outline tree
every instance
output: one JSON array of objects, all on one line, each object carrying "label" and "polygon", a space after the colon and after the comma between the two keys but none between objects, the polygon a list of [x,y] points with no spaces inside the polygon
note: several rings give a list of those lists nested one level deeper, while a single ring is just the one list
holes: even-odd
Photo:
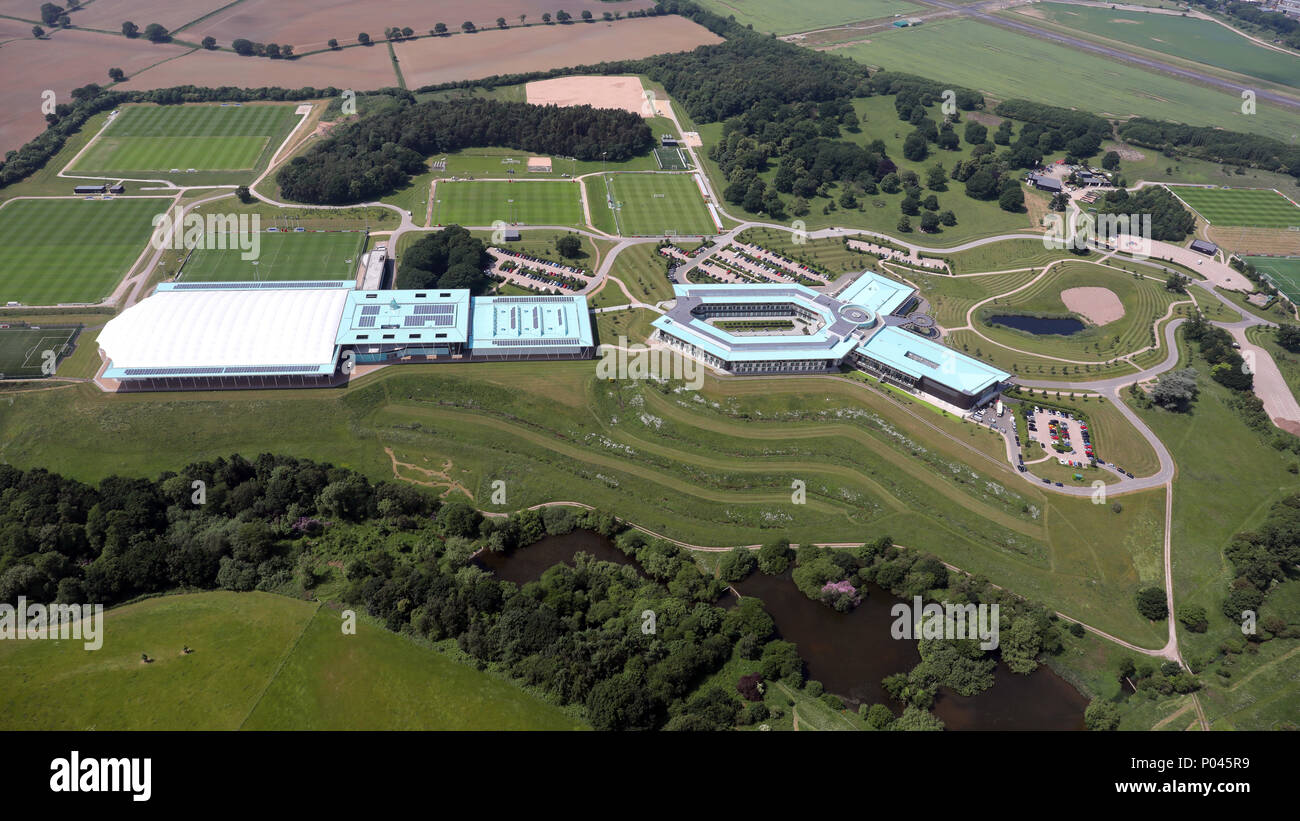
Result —
[{"label": "tree", "polygon": [[1024,194],[1019,184],[1012,186],[1007,186],[998,197],[999,207],[1003,210],[1015,213],[1026,211]]},{"label": "tree", "polygon": [[121,68],[113,67],[108,70],[108,77],[115,82],[120,82],[126,79],[125,73]]},{"label": "tree", "polygon": [[287,44],[280,47],[281,58],[287,59],[294,57],[293,50],[293,46]]},{"label": "tree", "polygon": [[505,17],[498,17],[496,21],[498,28],[502,29],[506,29],[508,27]]},{"label": "tree", "polygon": [[524,25],[528,14],[524,13],[519,15],[519,20],[521,25]]},{"label": "tree", "polygon": [[440,22],[435,24],[433,31],[433,33],[439,36],[446,35],[448,31],[447,24]]},{"label": "tree", "polygon": [[1138,592],[1136,602],[1139,613],[1149,620],[1157,621],[1166,619],[1168,615],[1167,602],[1165,593],[1162,589],[1155,587],[1149,587]]},{"label": "tree", "polygon": [[244,203],[250,203],[254,200],[247,185],[242,185],[237,187],[235,192],[238,199]]},{"label": "tree", "polygon": [[570,14],[563,10],[560,10],[556,12],[555,18],[557,22],[564,23],[568,23],[572,18]]},{"label": "tree", "polygon": [[1159,376],[1151,392],[1151,398],[1154,403],[1167,410],[1178,412],[1185,412],[1198,395],[1197,372],[1193,367],[1179,370],[1165,372]]},{"label": "tree", "polygon": [[271,59],[280,59],[281,55],[281,47],[275,43],[266,44],[266,55]]},{"label": "tree", "polygon": [[786,571],[793,556],[789,541],[784,539],[765,544],[759,549],[757,557],[758,567],[765,575],[780,575]]},{"label": "tree", "polygon": [[144,36],[152,42],[157,43],[166,42],[171,39],[167,29],[160,24],[156,23],[149,23],[144,30]]},{"label": "tree", "polygon": [[1121,158],[1117,151],[1112,150],[1105,153],[1102,159],[1101,164],[1102,168],[1108,171],[1115,171],[1120,165]]},{"label": "tree", "polygon": [[[207,50],[215,50],[217,47],[217,42],[215,38],[211,36],[207,36],[202,39],[201,44],[202,47]],[[337,41],[331,41],[336,44],[337,44]]]},{"label": "tree", "polygon": [[923,133],[919,131],[914,131],[904,140],[903,149],[903,154],[906,159],[917,162],[925,159],[929,152],[928,141]]},{"label": "tree", "polygon": [[128,21],[122,23],[121,30],[124,36],[131,38],[136,38],[139,34],[139,27],[133,22]]},{"label": "tree", "polygon": [[255,54],[255,45],[252,41],[242,38],[232,41],[231,48],[240,56],[250,56]]},{"label": "tree", "polygon": [[1167,277],[1164,288],[1172,292],[1182,294],[1187,294],[1186,286],[1190,279],[1174,272]]},{"label": "tree", "polygon": [[369,34],[362,32],[357,35],[357,40],[359,44],[367,46],[371,44],[371,38]]},{"label": "tree", "polygon": [[942,720],[925,709],[910,704],[904,708],[903,714],[889,725],[888,729],[892,731],[942,731],[945,725]]},{"label": "tree", "polygon": [[869,708],[864,704],[861,709],[865,711],[864,716],[866,723],[872,728],[876,730],[886,730],[895,718],[893,712],[884,704],[877,703],[870,706]]},{"label": "tree", "polygon": [[564,257],[570,259],[576,259],[582,254],[582,243],[579,237],[573,233],[566,233],[555,240],[555,250]]},{"label": "tree", "polygon": [[949,210],[944,210],[938,213],[939,219],[942,225],[951,227],[957,225],[957,220],[953,211]]},{"label": "tree", "polygon": [[466,21],[461,24],[462,30],[466,33],[471,33],[476,31],[476,27],[474,23],[470,21]]},{"label": "tree", "polygon": [[1095,698],[1087,706],[1084,714],[1085,724],[1091,731],[1113,731],[1119,728],[1120,718],[1118,709],[1114,703]]},{"label": "tree", "polygon": [[47,2],[40,5],[40,12],[41,20],[45,25],[52,26],[56,25],[60,16],[64,14],[64,9],[61,7],[52,3]]},{"label": "tree", "polygon": [[629,671],[598,682],[591,690],[586,700],[587,718],[595,729],[608,731],[643,730],[653,729],[656,707],[650,696],[648,686],[642,677]]},{"label": "tree", "polygon": [[66,13],[61,13],[56,20],[56,25],[62,28],[66,28],[70,26],[71,22],[70,16]]},{"label": "tree", "polygon": [[34,37],[38,39],[42,38],[45,34],[45,30],[39,25],[32,26],[32,33]]},{"label": "tree", "polygon": [[737,582],[742,580],[746,577],[755,569],[757,562],[753,554],[749,549],[742,547],[736,547],[724,554],[719,564],[719,577],[726,582]]},{"label": "tree", "polygon": [[591,22],[593,18],[592,13],[588,10],[584,10],[581,12],[581,16],[584,21]]},{"label": "tree", "polygon": [[928,168],[927,175],[927,187],[935,191],[944,191],[948,189],[946,183],[948,179],[947,173],[941,164],[937,164]]},{"label": "tree", "polygon": [[542,13],[542,19],[545,24],[550,24],[552,20],[552,17],[550,13]]},{"label": "tree", "polygon": [[483,242],[458,225],[452,225],[443,230],[423,237],[411,245],[402,259],[397,275],[397,285],[401,288],[468,288],[477,294],[485,291],[490,281],[483,272],[490,260]]},{"label": "tree", "polygon": [[934,233],[940,229],[940,220],[937,214],[928,211],[921,215],[920,228],[923,232],[930,233]]},{"label": "tree", "polygon": [[908,216],[904,215],[900,219],[897,225],[897,229],[901,232],[906,233],[910,233],[912,230],[911,222]]},{"label": "tree", "polygon": [[1191,632],[1204,633],[1208,628],[1208,619],[1206,610],[1203,606],[1194,604],[1183,604],[1176,609],[1178,618]]},{"label": "tree", "polygon": [[964,137],[967,142],[972,145],[978,145],[987,141],[987,127],[982,124],[972,120],[967,122],[964,133]]},{"label": "tree", "polygon": [[1278,326],[1275,332],[1277,344],[1281,347],[1292,352],[1300,352],[1300,325],[1284,323]]}]

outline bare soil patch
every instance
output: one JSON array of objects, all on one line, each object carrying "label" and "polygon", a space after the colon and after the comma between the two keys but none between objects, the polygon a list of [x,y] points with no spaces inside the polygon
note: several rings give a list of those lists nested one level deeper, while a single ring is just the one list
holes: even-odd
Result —
[{"label": "bare soil patch", "polygon": [[122,86],[128,89],[148,89],[190,84],[202,86],[223,85],[246,87],[279,86],[289,88],[334,86],[341,89],[370,90],[395,86],[397,81],[387,49],[381,45],[345,49],[286,60],[244,57],[229,52],[200,50],[133,77]]},{"label": "bare soil patch", "polygon": [[[293,45],[298,52],[323,47],[330,38],[353,43],[358,33],[365,32],[377,40],[388,26],[408,26],[425,35],[440,21],[453,31],[459,31],[462,22],[471,21],[480,29],[495,29],[497,17],[504,17],[510,26],[519,26],[519,15],[526,14],[526,24],[541,23],[541,15],[546,12],[553,14],[562,7],[577,20],[586,9],[599,20],[604,11],[619,12],[653,7],[653,0],[631,0],[615,4],[592,0],[570,0],[562,5],[546,0],[447,0],[385,0],[380,9],[375,3],[352,0],[247,0],[217,14],[186,32],[196,37],[211,35],[224,45],[236,38]],[[585,24],[538,26],[549,29],[572,29]],[[570,59],[565,65],[596,60]],[[440,42],[460,39],[462,35],[456,35]]]},{"label": "bare soil patch", "polygon": [[641,80],[635,76],[608,77],[600,76],[571,76],[531,82],[526,85],[527,103],[565,107],[588,105],[598,108],[622,109],[637,114],[645,114],[646,100]]},{"label": "bare soil patch", "polygon": [[1062,291],[1060,295],[1063,303],[1072,312],[1080,315],[1096,325],[1104,325],[1124,317],[1125,311],[1122,303],[1115,293],[1103,287],[1078,287]]},{"label": "bare soil patch", "polygon": [[1300,232],[1282,229],[1208,226],[1206,230],[1207,237],[1223,248],[1240,253],[1290,255],[1300,250]]},{"label": "bare soil patch", "polygon": [[13,41],[0,48],[0,75],[6,79],[0,90],[0,152],[16,149],[42,132],[46,126],[41,108],[43,90],[55,91],[56,102],[69,102],[72,89],[94,82],[108,85],[107,69],[111,66],[121,67],[129,76],[159,61],[185,54],[189,48],[165,44],[157,45],[142,41],[72,30],[50,32],[48,40],[29,39]]},{"label": "bare soil patch", "polygon": [[661,53],[689,50],[698,46],[721,42],[720,38],[692,21],[674,16],[640,18],[609,23],[538,26],[441,38],[425,38],[393,44],[408,88],[460,80],[594,63],[617,59],[634,59]]},{"label": "bare soil patch", "polygon": [[[175,29],[229,4],[230,0],[96,0],[83,8],[69,13],[74,25],[120,32],[121,23],[128,20],[136,23],[143,30],[149,23],[159,23],[170,31]],[[33,9],[39,9],[39,3],[31,3]],[[40,14],[37,10],[31,14]]]}]

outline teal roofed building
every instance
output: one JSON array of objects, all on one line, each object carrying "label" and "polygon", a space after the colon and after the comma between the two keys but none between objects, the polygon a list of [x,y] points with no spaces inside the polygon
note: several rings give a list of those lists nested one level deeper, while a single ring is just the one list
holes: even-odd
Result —
[{"label": "teal roofed building", "polygon": [[582,296],[500,296],[473,298],[470,326],[469,351],[475,359],[588,358],[594,355],[594,338],[586,298]]}]

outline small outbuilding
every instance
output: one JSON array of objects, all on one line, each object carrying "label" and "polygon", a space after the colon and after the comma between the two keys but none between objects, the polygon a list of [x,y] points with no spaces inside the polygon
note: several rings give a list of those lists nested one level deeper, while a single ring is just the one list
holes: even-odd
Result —
[{"label": "small outbuilding", "polygon": [[1194,239],[1189,246],[1191,250],[1204,254],[1208,256],[1212,256],[1218,252],[1218,246],[1214,243],[1206,240],[1198,239]]}]

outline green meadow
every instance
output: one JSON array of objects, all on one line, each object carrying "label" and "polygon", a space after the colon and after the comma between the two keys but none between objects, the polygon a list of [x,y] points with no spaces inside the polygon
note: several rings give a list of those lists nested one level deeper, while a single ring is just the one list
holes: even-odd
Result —
[{"label": "green meadow", "polygon": [[434,186],[433,225],[491,226],[498,221],[512,224],[581,226],[584,222],[578,183],[569,181],[441,181]]}]

